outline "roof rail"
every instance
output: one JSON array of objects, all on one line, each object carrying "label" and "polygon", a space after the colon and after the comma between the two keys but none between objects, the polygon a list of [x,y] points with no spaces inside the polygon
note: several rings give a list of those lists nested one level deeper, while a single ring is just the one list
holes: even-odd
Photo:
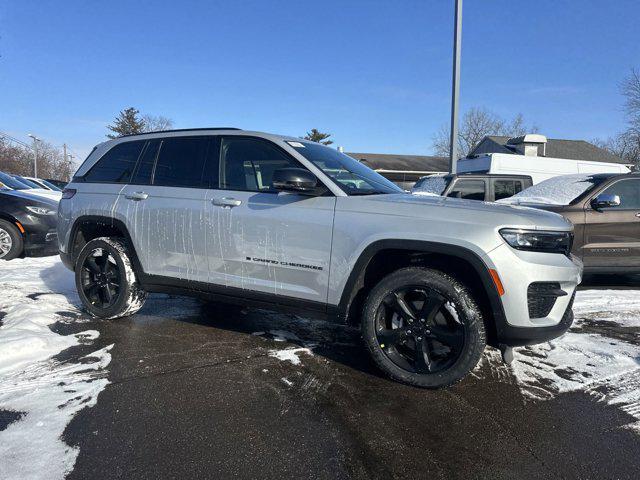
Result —
[{"label": "roof rail", "polygon": [[180,129],[162,130],[154,131],[123,135],[115,138],[120,138],[136,136],[150,134],[164,133],[181,132],[198,131],[217,130],[241,130],[240,128],[230,127],[211,127],[209,128],[192,128]]}]

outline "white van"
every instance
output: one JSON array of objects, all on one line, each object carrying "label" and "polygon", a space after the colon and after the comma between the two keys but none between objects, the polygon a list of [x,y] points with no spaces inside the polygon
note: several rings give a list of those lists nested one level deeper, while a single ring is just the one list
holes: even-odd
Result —
[{"label": "white van", "polygon": [[531,176],[533,185],[547,179],[562,175],[585,173],[627,173],[631,171],[623,164],[544,157],[514,154],[490,153],[471,158],[460,159],[457,163],[457,173],[477,173],[523,175]]}]

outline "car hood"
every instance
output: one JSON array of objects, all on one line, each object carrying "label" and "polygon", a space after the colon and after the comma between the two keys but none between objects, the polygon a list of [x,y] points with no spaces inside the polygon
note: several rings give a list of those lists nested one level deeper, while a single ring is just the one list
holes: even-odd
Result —
[{"label": "car hood", "polygon": [[340,207],[347,210],[420,218],[432,218],[441,221],[460,221],[488,225],[505,226],[509,225],[524,228],[562,230],[572,230],[572,224],[560,215],[539,209],[520,206],[436,196],[429,196],[406,194],[388,194],[367,196],[345,197],[349,200],[340,202]]},{"label": "car hood", "polygon": [[[41,198],[48,199],[52,200],[57,203],[62,197],[62,193],[44,189],[37,189],[33,188],[35,189],[20,190],[20,192]],[[13,190],[16,191],[18,190]]]},{"label": "car hood", "polygon": [[0,195],[8,196],[30,201],[41,204],[44,204],[52,208],[57,209],[58,204],[58,200],[47,196],[39,195],[32,193],[35,189],[31,189],[29,190],[0,190]]}]

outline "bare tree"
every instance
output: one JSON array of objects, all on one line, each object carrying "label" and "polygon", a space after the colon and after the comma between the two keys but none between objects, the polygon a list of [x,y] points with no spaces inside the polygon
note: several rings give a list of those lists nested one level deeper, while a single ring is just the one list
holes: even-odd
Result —
[{"label": "bare tree", "polygon": [[173,127],[173,120],[170,119],[161,115],[156,116],[148,114],[142,115],[143,129],[144,132],[161,131],[168,130]]},{"label": "bare tree", "polygon": [[[479,107],[473,107],[464,114],[459,130],[458,139],[458,148],[462,157],[467,156],[480,142],[486,135],[502,135],[512,137],[538,132],[538,128],[534,125],[527,126],[522,115],[518,114],[510,121],[505,120],[487,109]],[[450,156],[450,128],[445,125],[434,135],[432,145],[435,155]]]},{"label": "bare tree", "polygon": [[[64,155],[61,149],[45,142],[41,142],[38,146],[38,175],[43,178],[50,178],[64,180],[69,180],[72,173],[73,166],[68,160],[64,159]],[[18,145],[13,145],[0,138],[0,170],[12,174],[27,176],[33,175],[34,152],[31,148]]]},{"label": "bare tree", "polygon": [[595,140],[596,144],[606,149],[626,162],[633,165],[635,170],[640,170],[640,71],[632,69],[631,73],[621,84],[621,92],[625,99],[624,105],[627,119],[628,126],[626,130],[606,140]]}]

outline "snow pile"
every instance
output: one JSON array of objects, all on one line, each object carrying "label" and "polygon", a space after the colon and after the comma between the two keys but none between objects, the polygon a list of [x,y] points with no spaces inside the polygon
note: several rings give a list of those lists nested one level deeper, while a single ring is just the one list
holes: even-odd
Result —
[{"label": "snow pile", "polygon": [[[571,330],[562,337],[543,344],[515,349],[515,362],[510,366],[522,391],[528,397],[539,400],[550,399],[561,393],[580,390],[596,396],[599,400],[617,406],[638,420],[628,427],[640,430],[640,336],[637,331],[640,324],[640,295],[635,290],[588,290],[578,292],[574,306],[576,320]],[[492,366],[495,371],[502,367]],[[489,359],[491,365],[495,360]]]},{"label": "snow pile", "polygon": [[274,357],[282,361],[288,361],[295,365],[302,364],[299,356],[302,352],[308,355],[313,355],[313,351],[309,348],[303,347],[295,347],[282,350],[269,350],[269,356]]},{"label": "snow pile", "polygon": [[433,175],[420,182],[419,186],[413,188],[411,192],[412,194],[432,196],[440,196],[446,188],[447,184],[447,180],[444,175]]},{"label": "snow pile", "polygon": [[565,175],[551,178],[530,187],[508,198],[498,200],[499,203],[518,204],[526,203],[532,204],[567,205],[594,185],[592,178],[593,174],[575,174],[571,175]]},{"label": "snow pile", "polygon": [[90,344],[99,336],[97,331],[89,330],[72,335],[59,335],[51,330],[52,324],[65,319],[57,312],[79,314],[73,304],[77,302],[72,272],[66,270],[57,257],[0,261],[0,288],[3,292],[0,302],[0,311],[4,314],[0,328],[0,410],[17,412],[21,417],[0,432],[0,462],[3,479],[44,478],[50,479],[63,478],[72,470],[79,450],[69,446],[62,441],[61,437],[67,425],[80,410],[94,405],[98,395],[107,385],[106,368],[111,359],[108,346],[72,361],[62,361],[52,358],[71,347]]},{"label": "snow pile", "polygon": [[266,339],[270,339],[276,342],[288,342],[300,345],[299,347],[290,347],[283,349],[273,349],[268,352],[268,356],[276,358],[282,361],[287,361],[295,365],[300,365],[301,361],[299,355],[304,353],[313,357],[313,352],[312,348],[316,346],[316,344],[304,343],[295,333],[283,330],[271,330],[267,332],[262,331],[254,332],[251,334]]}]

